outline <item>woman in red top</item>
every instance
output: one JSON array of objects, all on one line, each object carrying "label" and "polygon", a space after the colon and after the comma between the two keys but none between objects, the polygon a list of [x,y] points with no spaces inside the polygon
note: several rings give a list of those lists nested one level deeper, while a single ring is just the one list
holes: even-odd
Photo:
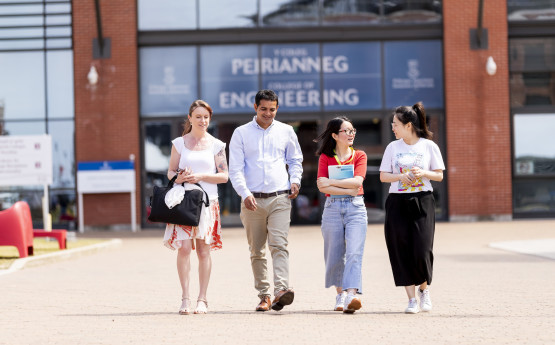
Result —
[{"label": "woman in red top", "polygon": [[322,217],[321,231],[324,239],[325,275],[325,288],[335,286],[337,294],[334,310],[346,313],[352,313],[361,308],[361,302],[357,295],[362,293],[361,274],[362,260],[367,228],[367,212],[364,204],[362,184],[367,172],[367,158],[365,153],[352,147],[356,131],[348,117],[340,116],[329,121],[326,130],[313,141],[321,143],[315,154],[320,155],[319,162],[317,186],[319,190],[327,196]]}]

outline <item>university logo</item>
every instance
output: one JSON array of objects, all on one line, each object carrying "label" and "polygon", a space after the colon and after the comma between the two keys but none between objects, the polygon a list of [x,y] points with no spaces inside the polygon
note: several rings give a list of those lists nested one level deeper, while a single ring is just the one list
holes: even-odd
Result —
[{"label": "university logo", "polygon": [[435,87],[433,78],[419,78],[420,76],[419,61],[415,59],[409,59],[407,62],[407,78],[392,78],[392,89],[416,89],[433,88]]},{"label": "university logo", "polygon": [[189,85],[185,84],[175,84],[176,80],[175,73],[175,68],[172,66],[165,66],[163,72],[164,72],[164,76],[162,80],[163,85],[158,84],[149,84],[148,89],[149,95],[185,95],[191,92]]}]

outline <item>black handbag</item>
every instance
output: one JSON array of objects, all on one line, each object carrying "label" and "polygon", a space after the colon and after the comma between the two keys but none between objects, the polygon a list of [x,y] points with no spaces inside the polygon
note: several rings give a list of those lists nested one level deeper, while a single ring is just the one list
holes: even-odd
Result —
[{"label": "black handbag", "polygon": [[[153,194],[150,200],[151,211],[147,219],[152,222],[159,222],[176,224],[190,226],[198,226],[200,220],[202,205],[209,207],[209,202],[208,195],[199,183],[194,183],[203,190],[195,189],[185,191],[184,197],[182,201],[171,209],[166,206],[165,197],[168,192],[173,186],[173,184],[177,177],[177,175],[171,179],[166,187],[153,186]],[[203,200],[206,195],[206,201]]]}]

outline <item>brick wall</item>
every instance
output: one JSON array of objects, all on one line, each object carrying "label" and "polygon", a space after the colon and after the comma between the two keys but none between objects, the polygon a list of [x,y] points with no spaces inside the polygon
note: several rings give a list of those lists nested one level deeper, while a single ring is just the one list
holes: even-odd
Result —
[{"label": "brick wall", "polygon": [[[451,219],[506,217],[512,214],[510,118],[508,60],[508,35],[506,5],[506,0],[494,0],[484,1],[483,27],[489,29],[489,50],[470,50],[469,29],[477,27],[478,9],[478,0],[468,1],[444,1],[444,46],[447,142],[449,211]],[[485,67],[488,56],[492,56],[497,64],[497,73],[493,76],[487,75]]]},{"label": "brick wall", "polygon": [[[128,160],[131,153],[135,155],[137,188],[137,222],[140,222],[140,198],[139,125],[138,108],[136,0],[100,0],[101,9],[103,36],[111,38],[111,59],[93,59],[92,48],[92,39],[97,37],[97,31],[94,1],[73,1],[74,69],[76,158],[77,162],[107,160]],[[85,226],[98,226],[118,224],[129,224],[131,215],[129,194],[116,194],[84,195]],[[88,84],[87,76],[92,64],[98,69],[99,83],[95,87]]]}]

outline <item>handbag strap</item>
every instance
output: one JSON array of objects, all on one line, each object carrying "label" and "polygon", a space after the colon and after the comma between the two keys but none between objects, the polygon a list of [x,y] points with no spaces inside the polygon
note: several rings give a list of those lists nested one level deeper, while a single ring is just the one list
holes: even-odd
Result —
[{"label": "handbag strap", "polygon": [[[207,193],[202,186],[198,183],[194,183],[194,185],[198,186],[204,192],[206,199],[206,201],[203,200],[204,205],[207,207],[210,205],[209,200],[209,198]],[[174,185],[173,184],[177,178],[178,175],[176,174],[169,182],[167,186],[169,188],[170,188]],[[180,185],[184,186],[184,182]]]},{"label": "handbag strap", "polygon": [[201,188],[201,189],[204,193],[206,197],[206,201],[203,200],[204,205],[207,207],[210,205],[209,200],[208,194],[207,193],[202,186],[198,183],[193,183],[197,186]]}]

